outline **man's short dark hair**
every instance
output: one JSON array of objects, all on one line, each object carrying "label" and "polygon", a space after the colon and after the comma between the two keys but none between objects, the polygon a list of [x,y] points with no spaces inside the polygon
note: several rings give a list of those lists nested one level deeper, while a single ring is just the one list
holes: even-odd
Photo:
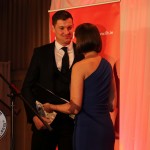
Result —
[{"label": "man's short dark hair", "polygon": [[73,17],[72,16],[68,11],[64,10],[59,10],[61,11],[57,11],[52,17],[52,24],[55,26],[58,20],[68,20],[66,19],[71,18],[73,21]]},{"label": "man's short dark hair", "polygon": [[93,50],[97,52],[100,52],[102,48],[102,41],[100,35],[100,33],[98,29],[94,24],[88,23],[84,23],[82,24],[78,25],[75,31],[76,43],[76,49],[79,53],[83,53],[93,51]]}]

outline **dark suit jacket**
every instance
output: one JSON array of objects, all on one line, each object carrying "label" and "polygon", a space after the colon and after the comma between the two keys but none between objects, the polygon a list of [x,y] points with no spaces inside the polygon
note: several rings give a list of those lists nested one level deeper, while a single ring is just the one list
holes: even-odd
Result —
[{"label": "dark suit jacket", "polygon": [[[35,87],[36,83],[39,83],[46,88],[52,91],[57,95],[61,97],[69,100],[70,98],[70,79],[72,66],[69,71],[66,75],[63,75],[57,68],[55,60],[54,51],[55,44],[54,42],[37,48],[35,48],[26,76],[23,85],[22,90],[22,94],[29,102],[36,111],[35,101],[37,100],[38,96],[37,98],[33,93],[34,85]],[[27,116],[28,122],[32,123],[32,119],[35,114],[25,105]],[[78,61],[82,59],[84,57],[81,55],[77,55],[76,51],[75,53],[75,56],[73,64]],[[46,98],[42,98],[44,99],[38,99],[41,103],[44,103],[48,101]],[[75,43],[74,45],[73,44],[75,50]]]}]

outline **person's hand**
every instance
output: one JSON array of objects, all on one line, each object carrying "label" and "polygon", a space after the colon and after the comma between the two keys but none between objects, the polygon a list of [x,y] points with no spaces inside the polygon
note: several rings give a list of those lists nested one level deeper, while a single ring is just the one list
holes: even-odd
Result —
[{"label": "person's hand", "polygon": [[50,113],[54,112],[53,111],[52,107],[51,109],[51,104],[50,103],[47,103],[43,104],[43,106],[44,110]]},{"label": "person's hand", "polygon": [[42,117],[42,118],[46,123],[50,124],[52,121],[51,122],[50,118]]},{"label": "person's hand", "polygon": [[33,119],[33,121],[35,125],[38,130],[45,129],[46,128],[42,121],[36,116],[34,116]]}]

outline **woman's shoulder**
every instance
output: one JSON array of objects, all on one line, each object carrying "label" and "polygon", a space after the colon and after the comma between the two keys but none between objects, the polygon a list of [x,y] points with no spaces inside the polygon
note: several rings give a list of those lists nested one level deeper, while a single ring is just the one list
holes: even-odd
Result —
[{"label": "woman's shoulder", "polygon": [[102,58],[99,56],[98,57],[92,58],[84,59],[74,64],[73,69],[74,71],[79,72],[87,72],[88,71],[89,72],[95,70],[95,67],[96,69],[99,64]]},{"label": "woman's shoulder", "polygon": [[84,59],[82,60],[81,60],[77,62],[73,65],[73,70],[77,70],[81,68],[82,67],[84,63]]}]

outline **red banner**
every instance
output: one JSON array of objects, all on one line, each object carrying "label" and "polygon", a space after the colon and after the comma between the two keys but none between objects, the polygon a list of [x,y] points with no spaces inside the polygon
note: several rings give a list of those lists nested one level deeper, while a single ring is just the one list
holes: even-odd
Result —
[{"label": "red banner", "polygon": [[[95,24],[98,28],[100,32],[102,38],[103,46],[101,54],[106,57],[113,59],[113,63],[119,58],[120,52],[119,54],[120,48],[120,3],[118,2],[114,3],[104,4],[90,6],[75,8],[67,9],[72,15],[74,19],[74,30],[79,24],[83,23],[88,22]],[[50,32],[50,42],[54,40],[54,34],[51,29]],[[54,13],[54,11],[50,11],[50,30],[51,28],[51,18]]]}]

